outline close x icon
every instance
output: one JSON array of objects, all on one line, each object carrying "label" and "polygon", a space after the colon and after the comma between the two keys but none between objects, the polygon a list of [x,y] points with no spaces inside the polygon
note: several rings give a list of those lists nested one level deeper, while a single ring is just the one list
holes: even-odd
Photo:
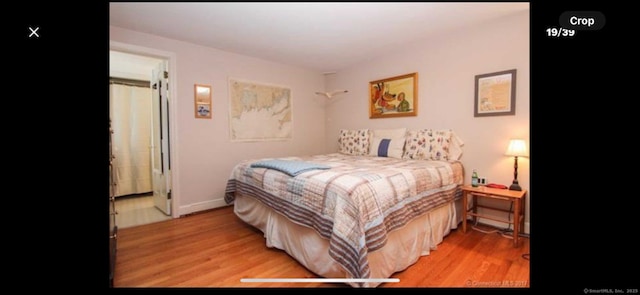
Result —
[{"label": "close x icon", "polygon": [[30,30],[29,37],[30,38],[38,38],[41,36],[38,34],[38,30],[41,28],[37,27],[33,28],[34,27],[29,27],[29,32]]}]

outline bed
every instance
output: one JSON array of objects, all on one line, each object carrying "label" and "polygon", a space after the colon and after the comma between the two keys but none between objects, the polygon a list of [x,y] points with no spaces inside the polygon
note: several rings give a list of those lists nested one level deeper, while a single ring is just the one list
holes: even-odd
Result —
[{"label": "bed", "polygon": [[[371,279],[387,278],[415,263],[421,256],[428,255],[460,221],[461,187],[464,179],[464,169],[458,155],[453,157],[449,144],[440,148],[440,155],[435,159],[420,156],[415,147],[434,150],[434,142],[424,144],[427,130],[417,130],[419,136],[404,129],[396,139],[402,145],[400,154],[392,152],[394,138],[381,141],[389,153],[378,153],[383,149],[372,150],[380,145],[375,132],[368,130],[353,130],[348,132],[363,132],[362,137],[367,140],[358,141],[359,149],[348,143],[341,129],[339,152],[312,156],[271,158],[247,160],[237,164],[233,169],[227,183],[225,201],[234,205],[234,213],[243,221],[261,230],[264,234],[267,246],[283,250],[315,274],[327,278],[348,278]],[[376,287],[382,282],[373,280],[347,283],[354,287]],[[446,141],[457,141],[456,147],[462,142],[451,132],[443,134]]]}]

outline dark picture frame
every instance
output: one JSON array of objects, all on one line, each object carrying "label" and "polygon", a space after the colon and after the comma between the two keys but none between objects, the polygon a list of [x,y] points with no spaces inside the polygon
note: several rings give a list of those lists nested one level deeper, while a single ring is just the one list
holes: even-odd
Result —
[{"label": "dark picture frame", "polygon": [[475,76],[474,116],[477,117],[511,115],[515,115],[516,97],[516,81],[517,69],[508,70],[478,75]]}]

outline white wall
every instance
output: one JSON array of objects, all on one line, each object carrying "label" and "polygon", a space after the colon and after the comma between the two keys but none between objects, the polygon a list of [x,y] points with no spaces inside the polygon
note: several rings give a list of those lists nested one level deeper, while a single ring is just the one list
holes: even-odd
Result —
[{"label": "white wall", "polygon": [[[320,73],[193,44],[111,26],[110,31],[110,40],[174,53],[176,57],[176,69],[177,81],[171,81],[173,87],[177,87],[178,95],[175,99],[177,114],[177,132],[179,136],[177,161],[179,161],[178,172],[178,190],[173,189],[179,201],[177,209],[181,215],[224,205],[223,197],[227,180],[233,167],[241,161],[254,158],[317,154],[325,153],[325,102],[313,93],[325,89],[324,76]],[[291,87],[292,92],[293,120],[293,139],[286,141],[233,143],[229,140],[228,77]],[[195,83],[212,85],[212,119],[194,119],[194,87]]]},{"label": "white wall", "polygon": [[[462,161],[465,167],[465,180],[469,183],[472,169],[477,169],[480,177],[485,177],[488,181],[509,185],[513,178],[513,158],[504,156],[510,137],[524,138],[529,146],[530,117],[529,113],[530,72],[529,11],[445,34],[414,44],[408,44],[388,54],[330,76],[327,80],[327,90],[346,89],[350,92],[337,97],[326,108],[326,145],[328,151],[337,151],[337,137],[340,129],[370,128],[375,129],[405,127],[410,129],[431,128],[452,128],[465,143]],[[418,72],[419,101],[417,117],[369,119],[369,82],[414,72]],[[473,105],[475,75],[505,70],[517,68],[516,95],[516,114],[512,116],[474,117]],[[528,198],[532,197],[529,179],[529,158],[518,158],[518,179],[522,188],[529,190]],[[528,233],[529,211],[529,199],[526,200],[525,227]],[[506,219],[506,213],[484,212]],[[502,227],[507,225],[496,223]]]}]

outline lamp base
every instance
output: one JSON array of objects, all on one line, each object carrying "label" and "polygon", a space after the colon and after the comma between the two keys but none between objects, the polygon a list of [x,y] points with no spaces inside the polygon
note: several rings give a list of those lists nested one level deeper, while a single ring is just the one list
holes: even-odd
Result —
[{"label": "lamp base", "polygon": [[523,191],[522,190],[518,183],[512,183],[509,188],[509,190],[519,191]]}]

